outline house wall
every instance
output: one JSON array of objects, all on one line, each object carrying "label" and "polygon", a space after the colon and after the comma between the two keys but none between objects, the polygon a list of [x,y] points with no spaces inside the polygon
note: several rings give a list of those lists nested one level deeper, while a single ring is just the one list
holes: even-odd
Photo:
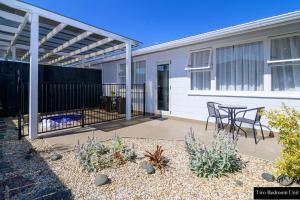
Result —
[{"label": "house wall", "polygon": [[[300,32],[300,23],[296,23],[275,28],[271,28],[263,31],[253,31],[252,33],[242,34],[218,40],[168,50],[139,56],[134,56],[133,61],[146,60],[146,112],[157,113],[156,106],[156,66],[158,62],[166,61],[167,62],[171,61],[170,70],[170,112],[165,112],[164,114],[172,116],[200,120],[205,121],[208,115],[206,102],[213,101],[225,104],[232,104],[245,105],[249,108],[261,106],[264,106],[268,109],[273,108],[277,108],[283,103],[296,108],[300,110],[300,94],[293,92],[271,92],[271,85],[270,68],[267,63],[269,52],[270,37],[286,34]],[[265,91],[261,92],[233,91],[214,91],[215,81],[214,75],[215,69],[213,65],[212,81],[211,79],[212,91],[202,91],[198,92],[190,91],[190,72],[183,70],[187,65],[188,56],[191,50],[206,48],[213,48],[215,56],[215,48],[230,45],[250,42],[263,41],[265,48],[264,87]],[[117,71],[118,65],[125,62],[125,59],[100,64],[98,67],[103,69],[103,79],[104,83],[117,83]],[[263,123],[268,122],[264,118]],[[214,59],[212,63],[216,63]]]}]

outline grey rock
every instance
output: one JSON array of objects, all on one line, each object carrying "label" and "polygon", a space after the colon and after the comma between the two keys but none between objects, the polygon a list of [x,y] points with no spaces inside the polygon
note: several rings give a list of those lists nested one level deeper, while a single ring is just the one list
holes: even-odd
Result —
[{"label": "grey rock", "polygon": [[108,176],[104,174],[102,174],[98,175],[95,179],[95,184],[96,186],[100,186],[108,183],[109,181],[109,180]]},{"label": "grey rock", "polygon": [[239,180],[235,180],[236,185],[241,186],[243,186],[243,182]]},{"label": "grey rock", "polygon": [[55,161],[61,159],[62,157],[63,156],[57,153],[55,153],[51,155],[51,161]]},{"label": "grey rock", "polygon": [[269,182],[273,182],[275,179],[275,178],[272,174],[266,173],[262,173],[262,175],[261,175],[263,179]]},{"label": "grey rock", "polygon": [[154,174],[155,172],[155,168],[150,164],[149,163],[146,167],[146,172],[149,174]]},{"label": "grey rock", "polygon": [[281,175],[277,178],[277,182],[282,185],[285,186],[289,186],[293,184],[294,180],[287,175]]},{"label": "grey rock", "polygon": [[147,165],[149,165],[148,161],[142,161],[141,163],[140,161],[140,166],[142,169],[146,169],[147,167]]}]

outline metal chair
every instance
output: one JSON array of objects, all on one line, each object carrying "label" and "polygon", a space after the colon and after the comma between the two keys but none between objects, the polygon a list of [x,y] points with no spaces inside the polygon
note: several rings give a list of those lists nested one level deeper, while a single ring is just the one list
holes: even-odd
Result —
[{"label": "metal chair", "polygon": [[[240,122],[240,124],[238,125],[236,124],[238,127],[237,135],[241,129],[245,134],[246,138],[247,136],[247,135],[246,131],[241,128],[243,122],[244,123],[252,125],[253,132],[255,141],[255,144],[257,144],[257,140],[256,135],[255,125],[259,125],[260,127],[263,139],[264,139],[264,136],[262,126],[260,121],[261,119],[261,114],[264,109],[264,107],[260,107],[256,108],[248,109],[237,112],[235,116],[237,116],[239,114],[243,113],[243,116],[241,117],[235,117],[235,122]],[[254,119],[245,118],[246,113],[251,112],[252,112],[254,111],[256,112],[255,117]]]},{"label": "metal chair", "polygon": [[[229,123],[229,116],[227,111],[223,109],[215,107],[222,104],[220,104],[215,102],[207,102],[207,106],[209,115],[207,118],[206,126],[205,130],[207,130],[208,122],[209,118],[211,117],[215,118],[215,125],[219,124],[218,123],[218,119],[220,121],[221,125],[221,129],[224,129],[224,125],[222,119],[226,119],[227,117],[228,121],[228,125]],[[224,111],[227,114],[220,114],[220,110]]]}]

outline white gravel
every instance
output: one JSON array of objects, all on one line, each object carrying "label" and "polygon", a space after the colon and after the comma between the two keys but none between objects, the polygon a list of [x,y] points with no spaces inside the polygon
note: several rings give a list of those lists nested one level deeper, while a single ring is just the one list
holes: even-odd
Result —
[{"label": "white gravel", "polygon": [[[262,172],[274,172],[273,163],[271,162],[248,156],[241,154],[243,161],[247,163],[245,168],[240,172],[217,179],[208,179],[198,177],[189,170],[188,165],[188,158],[184,148],[184,141],[173,141],[142,139],[124,139],[126,144],[130,147],[133,143],[137,153],[140,158],[134,163],[127,163],[119,168],[109,168],[96,173],[90,173],[84,172],[78,162],[74,157],[74,151],[62,153],[63,157],[60,161],[50,161],[47,152],[42,154],[50,168],[58,177],[63,184],[72,191],[75,199],[172,199],[253,199],[253,187],[258,186],[280,186],[275,182],[271,183],[264,181],[261,177]],[[158,171],[152,175],[148,175],[143,169],[139,167],[139,162],[146,160],[143,156],[146,150],[154,150],[157,144],[161,145],[164,150],[164,154],[170,161],[169,166],[163,174]],[[107,174],[111,180],[111,183],[103,186],[95,187],[94,180],[97,174]],[[36,141],[31,144],[39,151],[42,148],[47,145],[41,141]],[[241,181],[243,185],[238,185],[235,181]]]}]

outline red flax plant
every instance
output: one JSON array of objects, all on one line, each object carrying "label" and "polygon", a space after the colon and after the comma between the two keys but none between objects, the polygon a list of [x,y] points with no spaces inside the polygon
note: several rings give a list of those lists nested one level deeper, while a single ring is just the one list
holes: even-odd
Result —
[{"label": "red flax plant", "polygon": [[162,156],[163,151],[161,146],[157,145],[156,150],[152,153],[148,151],[146,151],[145,157],[149,158],[149,162],[154,166],[158,168],[162,174],[162,171],[166,165],[165,157]]}]

